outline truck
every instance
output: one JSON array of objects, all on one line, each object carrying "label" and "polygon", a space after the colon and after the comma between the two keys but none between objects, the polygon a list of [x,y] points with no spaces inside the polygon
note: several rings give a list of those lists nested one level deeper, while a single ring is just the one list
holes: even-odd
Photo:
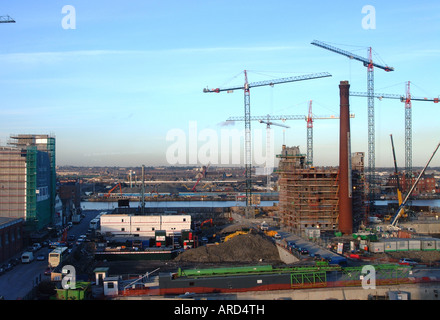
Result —
[{"label": "truck", "polygon": [[378,217],[372,216],[374,217],[369,217],[369,222],[372,223],[382,223],[382,222]]},{"label": "truck", "polygon": [[267,231],[269,229],[269,225],[264,221],[260,224],[260,229],[263,231]]},{"label": "truck", "polygon": [[33,261],[34,259],[33,253],[29,251],[25,252],[24,252],[21,257],[21,262],[24,263],[29,263]]}]

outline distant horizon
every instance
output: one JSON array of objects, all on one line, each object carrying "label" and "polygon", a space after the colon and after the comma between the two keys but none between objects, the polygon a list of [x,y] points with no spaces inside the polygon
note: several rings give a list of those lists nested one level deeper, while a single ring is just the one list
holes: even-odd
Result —
[{"label": "distant horizon", "polygon": [[[59,167],[88,168],[142,168],[142,165],[134,166],[90,166],[68,165],[56,165],[57,169]],[[206,165],[145,165],[145,168],[200,168]],[[241,165],[233,166],[225,166],[227,165],[220,166],[214,165],[210,168],[244,168],[244,165],[240,166]],[[432,167],[428,166],[426,170],[440,170],[440,166]],[[376,170],[385,169],[390,169],[394,170],[394,167],[377,167],[376,165]],[[332,167],[333,168],[339,166],[312,166],[318,168]],[[423,166],[413,167],[414,170],[423,169]],[[252,166],[252,168],[256,168],[259,166]],[[399,172],[403,172],[405,170],[399,170]]]}]

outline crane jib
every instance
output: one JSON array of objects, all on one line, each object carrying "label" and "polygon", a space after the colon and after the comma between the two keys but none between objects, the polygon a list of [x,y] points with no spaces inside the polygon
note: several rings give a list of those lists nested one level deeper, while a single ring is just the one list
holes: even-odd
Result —
[{"label": "crane jib", "polygon": [[[322,78],[329,77],[333,76],[329,73],[325,72],[324,73],[312,74],[300,76],[284,78],[277,79],[250,83],[247,86],[248,89],[253,87],[268,86],[266,85],[272,86],[276,84],[286,83],[290,82],[301,81],[305,80]],[[228,88],[218,88],[212,89],[204,88],[203,91],[205,93],[211,93],[213,92],[218,93],[224,91],[231,91],[241,89],[243,90],[246,89],[244,85],[237,86]]]},{"label": "crane jib", "polygon": [[368,59],[352,53],[345,50],[341,49],[335,47],[319,41],[315,40],[310,43],[312,44],[328,50],[345,56],[351,59],[354,59],[359,61],[362,62],[365,67],[367,67],[371,64],[375,67],[385,70],[387,72],[394,71],[394,68],[392,67],[381,65],[373,62]]}]

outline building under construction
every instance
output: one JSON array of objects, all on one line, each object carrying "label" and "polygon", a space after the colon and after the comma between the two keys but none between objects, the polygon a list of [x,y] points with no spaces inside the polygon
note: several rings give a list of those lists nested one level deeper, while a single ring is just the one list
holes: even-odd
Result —
[{"label": "building under construction", "polygon": [[[306,154],[301,154],[299,147],[289,147],[283,146],[282,153],[276,156],[280,159],[278,170],[279,178],[279,212],[281,225],[291,232],[302,235],[310,228],[316,228],[322,231],[339,231],[340,198],[339,193],[339,167],[306,167]],[[363,213],[362,205],[363,201],[363,153],[357,153],[352,158],[353,167],[352,178],[353,228],[358,227],[362,221]]]},{"label": "building under construction", "polygon": [[288,148],[283,146],[281,154],[277,156],[280,160],[279,165],[279,213],[282,226],[294,233],[302,235],[310,228],[316,228],[322,231],[339,231],[345,234],[350,234],[359,227],[365,216],[365,212],[363,204],[364,188],[364,157],[362,152],[351,155],[349,101],[349,85],[347,81],[340,81],[340,122],[339,167],[307,167],[306,155],[300,153],[299,147]]}]

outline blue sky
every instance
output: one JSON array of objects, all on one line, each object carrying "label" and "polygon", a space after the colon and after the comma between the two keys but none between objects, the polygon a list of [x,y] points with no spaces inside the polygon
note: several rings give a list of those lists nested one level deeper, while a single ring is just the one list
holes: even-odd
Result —
[{"label": "blue sky", "polygon": [[[57,165],[114,166],[167,165],[166,152],[174,142],[165,140],[170,130],[179,130],[187,134],[186,143],[189,149],[189,125],[196,122],[198,132],[205,130],[221,135],[221,130],[243,129],[242,121],[226,127],[221,125],[229,116],[243,116],[243,92],[208,94],[202,92],[203,88],[225,87],[244,83],[243,70],[248,70],[249,82],[329,71],[333,77],[251,89],[251,115],[307,115],[309,99],[313,101],[313,114],[318,115],[339,114],[339,81],[349,80],[353,91],[367,91],[367,70],[361,63],[309,44],[316,39],[366,57],[370,45],[374,52],[373,60],[395,67],[394,73],[375,69],[375,92],[404,94],[406,81],[412,81],[412,96],[433,98],[440,96],[440,44],[440,3],[436,1],[247,1],[210,0],[198,1],[47,1],[41,2],[4,0],[1,7],[0,15],[9,15],[16,20],[16,24],[0,24],[0,36],[3,44],[0,53],[0,79],[2,95],[0,107],[0,144],[4,145],[11,134],[26,133],[51,133],[57,137]],[[399,166],[404,167],[404,104],[396,100],[375,100],[376,146],[376,166],[393,166],[389,135],[393,134]],[[440,104],[413,101],[413,166],[423,166],[440,140]],[[338,165],[338,120],[317,120],[314,125],[314,165]],[[367,150],[367,98],[351,97],[350,108],[356,116],[351,122],[353,152]],[[287,146],[300,146],[302,152],[306,153],[306,122],[290,121],[284,135]],[[366,15],[361,11],[366,4],[375,7],[376,29],[365,29],[361,24]],[[63,29],[62,22],[67,15],[61,11],[66,4],[75,7],[76,29]],[[283,128],[273,127],[275,151],[280,151],[283,140]],[[258,138],[265,140],[265,126],[253,121],[252,127]],[[436,156],[430,165],[440,166],[440,157]],[[197,149],[204,145],[204,141],[197,141]]]}]

